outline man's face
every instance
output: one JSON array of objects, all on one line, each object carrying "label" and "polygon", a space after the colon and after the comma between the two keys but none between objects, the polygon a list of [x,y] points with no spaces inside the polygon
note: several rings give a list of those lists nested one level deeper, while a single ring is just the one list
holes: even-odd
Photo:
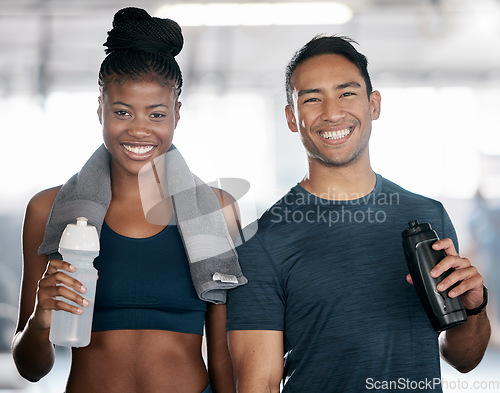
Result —
[{"label": "man's face", "polygon": [[369,160],[368,145],[371,132],[371,122],[379,117],[380,109],[380,95],[376,90],[368,97],[364,80],[358,68],[343,56],[334,54],[326,54],[316,56],[305,61],[296,68],[292,75],[291,82],[293,89],[293,107],[286,106],[286,115],[289,128],[294,132],[299,132],[310,161],[317,162],[323,165],[331,167],[347,166]]}]

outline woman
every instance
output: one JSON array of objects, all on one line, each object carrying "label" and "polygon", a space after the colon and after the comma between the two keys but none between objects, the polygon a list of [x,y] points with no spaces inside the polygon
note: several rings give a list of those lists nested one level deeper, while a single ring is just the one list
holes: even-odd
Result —
[{"label": "woman", "polygon": [[[112,29],[108,34],[106,57],[101,65],[99,76],[100,93],[98,115],[103,128],[104,154],[109,156],[110,197],[101,231],[101,253],[94,263],[99,273],[91,343],[85,348],[73,348],[71,367],[66,389],[66,393],[93,392],[155,392],[196,393],[205,392],[234,392],[232,369],[225,338],[225,306],[200,300],[189,278],[189,262],[177,226],[147,220],[141,199],[139,176],[141,169],[171,151],[173,134],[178,121],[181,104],[178,100],[182,84],[181,72],[174,58],[182,49],[183,39],[180,28],[173,20],[154,18],[139,8],[124,8],[115,15]],[[82,285],[65,273],[74,271],[74,267],[59,259],[39,254],[39,247],[47,233],[46,227],[61,186],[39,192],[30,201],[26,210],[23,234],[24,271],[18,324],[12,347],[14,359],[21,375],[31,381],[37,381],[49,372],[54,362],[54,348],[49,339],[51,313],[55,310],[80,314],[88,305]],[[207,333],[209,374],[206,369],[201,350],[204,325]],[[234,200],[218,190],[219,202]],[[56,299],[56,295],[75,302],[78,307]],[[173,213],[165,209],[163,214],[169,216]],[[226,214],[227,221],[234,218]],[[127,250],[134,250],[134,256]]]}]

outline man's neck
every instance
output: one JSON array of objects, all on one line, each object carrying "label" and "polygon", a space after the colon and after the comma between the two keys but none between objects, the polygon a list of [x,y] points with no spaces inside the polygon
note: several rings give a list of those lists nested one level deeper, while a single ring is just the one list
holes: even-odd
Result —
[{"label": "man's neck", "polygon": [[335,200],[352,200],[360,198],[372,192],[376,183],[376,176],[369,163],[360,168],[359,165],[354,167],[350,166],[344,167],[327,167],[316,162],[317,163],[309,163],[309,172],[299,184],[305,189],[312,194],[324,199]]}]

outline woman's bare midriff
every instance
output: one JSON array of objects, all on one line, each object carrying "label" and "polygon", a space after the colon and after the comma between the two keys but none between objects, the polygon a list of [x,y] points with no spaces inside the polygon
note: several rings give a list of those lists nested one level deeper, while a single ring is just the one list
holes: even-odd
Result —
[{"label": "woman's bare midriff", "polygon": [[72,363],[66,393],[189,393],[201,393],[206,387],[208,383],[208,377],[201,351],[202,335],[155,330],[115,330],[117,331],[96,332],[92,333],[91,343],[88,347],[72,349]]}]

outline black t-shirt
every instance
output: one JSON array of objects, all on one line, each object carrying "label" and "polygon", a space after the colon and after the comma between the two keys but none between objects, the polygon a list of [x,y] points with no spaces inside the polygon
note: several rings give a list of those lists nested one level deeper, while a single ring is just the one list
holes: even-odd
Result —
[{"label": "black t-shirt", "polygon": [[238,248],[239,259],[248,284],[228,292],[227,330],[283,330],[285,351],[283,383],[283,393],[328,393],[376,391],[393,392],[441,392],[438,336],[431,325],[415,290],[406,280],[408,270],[402,247],[401,233],[412,219],[430,223],[440,238],[451,237],[458,251],[455,231],[442,203],[409,192],[378,175],[376,186],[369,195],[351,201],[331,201],[314,196],[298,185],[259,218],[257,234]]}]

